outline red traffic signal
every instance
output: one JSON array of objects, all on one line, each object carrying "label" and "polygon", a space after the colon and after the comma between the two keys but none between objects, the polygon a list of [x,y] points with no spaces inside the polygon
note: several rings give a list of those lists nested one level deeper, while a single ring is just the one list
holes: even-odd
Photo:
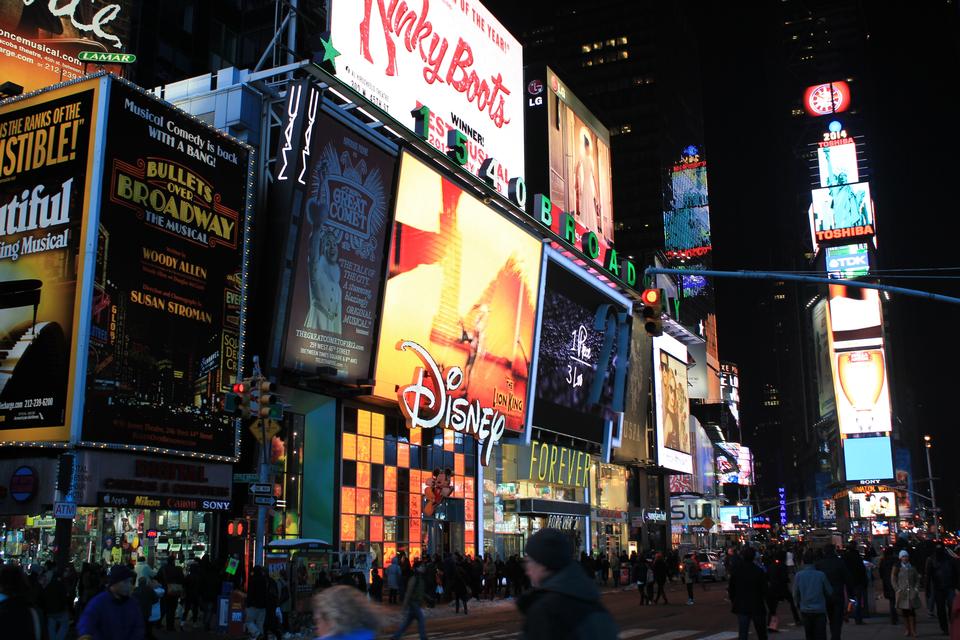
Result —
[{"label": "red traffic signal", "polygon": [[245,521],[242,519],[238,519],[229,521],[227,525],[227,532],[229,536],[243,536],[246,531]]},{"label": "red traffic signal", "polygon": [[641,297],[643,305],[642,313],[644,320],[644,327],[648,334],[652,336],[658,336],[662,335],[662,321],[661,317],[663,310],[663,295],[661,289],[647,289],[642,292]]},{"label": "red traffic signal", "polygon": [[232,390],[234,394],[242,395],[249,390],[247,385],[243,382],[237,382],[232,386]]}]

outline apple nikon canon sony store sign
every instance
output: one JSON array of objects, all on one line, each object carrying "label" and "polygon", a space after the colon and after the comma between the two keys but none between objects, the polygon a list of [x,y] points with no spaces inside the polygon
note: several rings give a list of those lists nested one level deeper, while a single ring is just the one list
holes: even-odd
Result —
[{"label": "apple nikon canon sony store sign", "polygon": [[[231,459],[238,454],[236,422],[219,412],[220,397],[237,375],[241,354],[244,252],[252,183],[249,148],[127,83],[102,75],[8,103],[0,108],[1,205],[0,318],[7,333],[17,339],[6,364],[15,374],[0,384],[0,441],[76,440]],[[95,158],[92,151],[95,138],[104,148]]]},{"label": "apple nikon canon sony store sign", "polygon": [[493,156],[498,162],[494,187],[506,195],[509,179],[524,172],[524,135],[522,46],[479,1],[398,3],[385,0],[332,0],[329,9],[331,42],[338,54],[334,61],[338,77],[401,123],[415,124],[410,112],[426,105],[430,111],[425,139],[436,148],[446,152],[449,132],[459,132],[465,143],[469,170],[476,175],[485,159]]}]

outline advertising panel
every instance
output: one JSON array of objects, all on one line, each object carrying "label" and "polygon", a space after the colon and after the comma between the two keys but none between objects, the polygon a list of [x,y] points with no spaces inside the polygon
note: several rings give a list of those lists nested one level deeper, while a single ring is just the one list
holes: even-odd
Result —
[{"label": "advertising panel", "polygon": [[728,405],[735,419],[739,423],[739,375],[737,365],[729,362],[720,362],[720,378],[721,400]]},{"label": "advertising panel", "polygon": [[831,338],[828,317],[828,300],[819,300],[813,308],[812,313],[813,334],[816,372],[819,415],[822,418],[836,411],[836,403],[831,362],[832,357],[831,348]]},{"label": "advertising panel", "polygon": [[700,492],[706,495],[715,495],[717,478],[714,453],[714,445],[704,429],[695,418],[691,418],[694,425],[693,433],[695,440],[696,451],[695,472]]},{"label": "advertising panel", "polygon": [[665,249],[667,257],[686,260],[701,258],[707,255],[711,249],[711,236],[709,216],[707,175],[706,161],[702,159],[698,149],[692,145],[683,150],[680,163],[674,166],[671,175],[671,188],[672,198],[669,209],[664,214]]},{"label": "advertising panel", "polygon": [[750,528],[752,521],[752,506],[746,505],[739,505],[735,506],[723,506],[719,507],[718,512],[721,530],[725,532],[734,531],[744,528]]},{"label": "advertising panel", "polygon": [[868,182],[832,186],[812,190],[811,222],[814,246],[823,241],[848,238],[866,237],[874,235],[873,209]]},{"label": "advertising panel", "polygon": [[496,188],[506,195],[508,180],[524,172],[524,130],[522,46],[479,1],[398,4],[381,1],[333,0],[329,9],[331,41],[340,55],[335,60],[338,77],[403,124],[413,129],[412,111],[426,105],[430,110],[428,143],[446,153],[448,131],[458,130],[467,136],[468,162],[465,168],[475,175],[486,157],[498,160]]},{"label": "advertising panel", "polygon": [[882,334],[882,320],[879,293],[874,290],[831,285],[829,289],[829,321],[831,345],[831,362],[837,415],[841,434],[884,433],[892,431],[891,410]]},{"label": "advertising panel", "polygon": [[[717,456],[716,461],[720,484],[733,484],[746,486],[753,484],[753,463],[752,454],[748,446],[732,442],[723,442],[716,445],[727,452],[729,456]],[[731,458],[737,461],[735,466],[730,462]]]},{"label": "advertising panel", "polygon": [[625,403],[622,426],[621,446],[613,449],[611,456],[613,461],[631,463],[651,458],[646,433],[648,422],[648,409],[651,373],[650,369],[652,346],[652,338],[643,327],[642,317],[635,316],[631,324],[630,353],[628,363],[629,369],[626,380]]},{"label": "advertising panel", "polygon": [[864,480],[885,480],[892,479],[894,475],[891,453],[891,442],[889,436],[844,438],[843,443],[843,448],[846,478],[848,482]]},{"label": "advertising panel", "polygon": [[825,261],[828,277],[840,279],[850,279],[865,276],[869,273],[870,268],[867,244],[863,243],[831,247],[826,247]]},{"label": "advertising panel", "polygon": [[395,402],[398,388],[409,383],[418,361],[396,347],[404,340],[414,341],[426,349],[435,361],[447,367],[458,366],[463,371],[462,396],[506,415],[506,430],[520,433],[524,426],[536,316],[541,258],[541,243],[416,158],[406,153],[402,158],[383,308],[391,310],[382,321],[376,366],[375,396]]},{"label": "advertising panel", "polygon": [[549,191],[551,201],[565,211],[574,213],[577,222],[584,230],[578,229],[578,237],[585,231],[593,231],[609,245],[613,242],[614,219],[612,213],[612,181],[609,132],[558,77],[548,68],[546,74],[550,92],[547,108],[548,117]]},{"label": "advertising panel", "polygon": [[883,517],[896,518],[896,497],[893,491],[869,491],[861,493],[849,492],[850,518],[864,518]]},{"label": "advertising panel", "polygon": [[198,453],[227,459],[236,455],[236,421],[218,411],[221,398],[239,372],[239,350],[241,291],[249,185],[249,148],[129,85],[114,81],[111,88],[103,186],[95,280],[95,295],[82,440]]},{"label": "advertising panel", "polygon": [[89,205],[89,178],[94,172],[92,147],[97,121],[97,98],[101,80],[77,84],[0,107],[0,334],[3,340],[0,362],[0,442],[69,440],[68,408],[72,399],[71,373],[75,366],[78,290],[84,214]]},{"label": "advertising panel", "polygon": [[305,194],[299,232],[294,279],[287,325],[283,366],[288,369],[345,381],[365,380],[372,377],[374,341],[376,337],[390,214],[389,201],[393,192],[395,158],[327,115],[320,113],[313,124],[309,154],[312,163],[304,176]]},{"label": "advertising panel", "polygon": [[[85,2],[58,2],[46,0],[0,0],[0,56],[3,60],[3,82],[9,81],[22,86],[24,93],[81,77],[84,72],[84,63],[77,59],[79,52],[118,53],[125,51],[133,8],[133,0],[89,0]],[[107,69],[119,74],[122,65],[107,65]]]},{"label": "advertising panel", "polygon": [[693,467],[689,423],[689,403],[687,393],[687,348],[681,343],[667,334],[654,338],[654,390],[656,406],[657,430],[657,446],[658,464],[662,467],[683,473],[693,473]]},{"label": "advertising panel", "polygon": [[912,501],[913,481],[910,451],[906,448],[898,447],[895,450],[895,482],[898,489],[897,493],[898,499],[898,510],[900,517],[909,517],[913,515]]},{"label": "advertising panel", "polygon": [[803,100],[804,108],[809,115],[815,117],[843,112],[849,108],[851,99],[850,88],[847,82],[843,81],[834,82],[808,86],[804,93]]},{"label": "advertising panel", "polygon": [[[595,329],[595,317],[602,306],[613,304],[616,312],[627,312],[626,300],[612,296],[591,283],[551,259],[547,263],[539,341],[538,362],[533,420],[536,426],[593,442],[602,442],[604,420],[618,419],[611,411],[616,358],[612,356],[600,364],[606,331]],[[601,394],[597,405],[591,405],[588,397],[597,376],[603,377]]]},{"label": "advertising panel", "polygon": [[856,146],[852,138],[839,139],[840,144],[821,143],[817,150],[819,179],[821,187],[827,187],[855,183],[859,183],[859,173],[856,150]]}]

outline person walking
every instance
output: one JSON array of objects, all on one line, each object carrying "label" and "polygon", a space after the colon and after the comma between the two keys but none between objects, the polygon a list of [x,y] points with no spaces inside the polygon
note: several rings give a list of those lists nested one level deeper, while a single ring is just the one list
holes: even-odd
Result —
[{"label": "person walking", "polygon": [[640,594],[640,602],[641,606],[653,603],[649,596],[647,587],[652,578],[650,574],[650,568],[645,559],[641,556],[635,558],[635,562],[633,572],[633,577]]},{"label": "person walking", "polygon": [[685,554],[682,566],[682,579],[686,585],[688,597],[687,605],[694,605],[694,585],[698,578],[699,574],[699,565],[693,553]]},{"label": "person walking", "polygon": [[803,565],[796,574],[793,591],[794,599],[799,607],[800,614],[802,618],[806,640],[826,640],[827,602],[832,594],[832,588],[825,574],[815,568],[815,557],[812,551],[806,551],[803,560]]},{"label": "person walking", "polygon": [[667,564],[662,553],[658,552],[655,557],[653,565],[653,576],[657,591],[653,601],[655,605],[662,596],[664,604],[669,604],[664,590],[664,586],[667,580],[668,574],[668,569]]},{"label": "person walking", "polygon": [[533,588],[518,599],[518,607],[524,618],[520,640],[555,640],[559,638],[589,638],[593,640],[616,640],[619,631],[612,617],[602,604],[599,588],[573,560],[573,547],[568,537],[560,530],[547,528],[539,531],[530,537],[525,548],[526,554],[524,570]]},{"label": "person walking", "polygon": [[255,565],[253,569],[249,581],[245,603],[246,611],[246,617],[245,628],[253,638],[258,638],[264,631],[268,601],[268,589],[266,573],[262,565]]},{"label": "person walking", "polygon": [[26,577],[19,566],[12,564],[0,565],[0,627],[5,637],[27,640],[41,640],[44,636],[42,625],[42,617],[39,611],[29,603],[26,597],[27,587]]},{"label": "person walking", "polygon": [[145,638],[148,640],[153,640],[152,626],[150,620],[154,605],[159,602],[160,599],[152,584],[153,580],[147,576],[137,577],[137,585],[133,593],[133,597],[138,603],[144,623],[145,633]]},{"label": "person walking", "polygon": [[767,599],[767,578],[763,570],[755,564],[756,550],[751,547],[745,547],[742,553],[742,561],[730,578],[728,586],[728,591],[732,612],[738,616],[738,622],[739,640],[747,640],[749,633],[749,627],[752,622],[759,640],[767,640],[766,608],[765,603]]},{"label": "person walking", "polygon": [[917,637],[916,626],[916,613],[921,605],[919,592],[920,580],[919,574],[910,561],[910,556],[907,550],[901,550],[898,555],[899,563],[892,569],[891,578],[895,591],[896,605],[904,621],[906,636]]},{"label": "person walking", "polygon": [[314,637],[319,639],[336,640],[373,640],[376,636],[379,627],[380,617],[366,598],[358,589],[349,586],[337,585],[319,592],[313,598]]},{"label": "person walking", "polygon": [[928,583],[932,589],[938,622],[943,634],[949,634],[949,609],[953,603],[958,576],[957,568],[954,560],[948,556],[945,546],[939,542],[935,548],[931,563],[932,575]]},{"label": "person walking", "polygon": [[42,590],[40,600],[41,607],[46,617],[49,640],[65,640],[70,624],[70,598],[65,585],[58,573],[49,568],[41,577]]},{"label": "person walking", "polygon": [[843,560],[850,578],[850,598],[855,600],[854,615],[856,625],[864,624],[863,620],[867,585],[867,575],[863,559],[855,543],[851,542],[844,553]]},{"label": "person walking", "polygon": [[392,636],[393,640],[399,640],[412,622],[416,621],[420,640],[427,640],[424,615],[422,609],[426,590],[425,567],[421,562],[414,566],[414,572],[407,586],[403,603],[404,618],[402,624]]},{"label": "person walking", "polygon": [[400,586],[401,574],[401,570],[398,557],[395,555],[392,559],[390,565],[385,571],[388,593],[388,604],[397,604],[397,598]]},{"label": "person walking", "polygon": [[488,553],[485,558],[483,566],[484,576],[484,593],[488,595],[490,600],[494,600],[497,588],[497,568],[492,555]]},{"label": "person walking", "polygon": [[841,636],[846,602],[845,591],[850,583],[850,576],[842,559],[837,554],[836,549],[832,544],[826,546],[823,551],[823,557],[816,562],[816,568],[824,573],[831,585],[833,592],[827,602],[827,614],[831,640],[841,640]]},{"label": "person walking", "polygon": [[888,546],[884,548],[883,553],[878,566],[878,571],[882,584],[884,598],[888,601],[890,616],[890,623],[894,625],[898,625],[898,619],[895,601],[895,591],[891,579],[892,570],[898,562],[893,548]]},{"label": "person walking", "polygon": [[126,565],[118,564],[111,567],[107,577],[107,589],[97,595],[89,601],[77,624],[77,632],[78,640],[143,640],[145,636],[144,622],[138,601],[132,598],[134,573]]},{"label": "person walking", "polygon": [[614,588],[620,588],[621,557],[616,553],[612,553],[610,557],[610,570],[612,573],[613,584]]},{"label": "person walking", "polygon": [[769,592],[768,606],[769,610],[768,621],[768,630],[779,631],[779,620],[777,614],[779,602],[785,600],[789,604],[795,627],[801,624],[799,613],[790,587],[790,577],[789,568],[785,563],[785,556],[784,552],[778,552],[771,560],[767,568]]},{"label": "person walking", "polygon": [[184,592],[183,586],[185,579],[183,571],[176,563],[175,555],[170,555],[158,574],[159,581],[165,590],[164,596],[161,602],[162,614],[165,620],[166,631],[175,631],[177,606],[180,598]]},{"label": "person walking", "polygon": [[460,610],[460,603],[463,603],[464,614],[468,616],[468,602],[471,596],[468,572],[461,562],[457,562],[454,566],[453,575],[451,578],[451,587],[455,602],[456,610],[457,614]]}]

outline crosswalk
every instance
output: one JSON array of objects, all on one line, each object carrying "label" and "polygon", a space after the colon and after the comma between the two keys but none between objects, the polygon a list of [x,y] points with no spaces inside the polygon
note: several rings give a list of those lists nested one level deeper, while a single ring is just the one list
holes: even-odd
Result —
[{"label": "crosswalk", "polygon": [[[705,635],[703,630],[686,629],[657,632],[659,630],[648,628],[628,628],[619,632],[619,640],[628,640],[636,638],[638,640],[735,640],[738,636],[737,631],[726,631]],[[517,640],[520,635],[520,631],[510,631],[503,629],[490,629],[480,632],[471,629],[457,631],[434,633],[428,632],[429,640]],[[401,640],[418,640],[415,626]]]}]

